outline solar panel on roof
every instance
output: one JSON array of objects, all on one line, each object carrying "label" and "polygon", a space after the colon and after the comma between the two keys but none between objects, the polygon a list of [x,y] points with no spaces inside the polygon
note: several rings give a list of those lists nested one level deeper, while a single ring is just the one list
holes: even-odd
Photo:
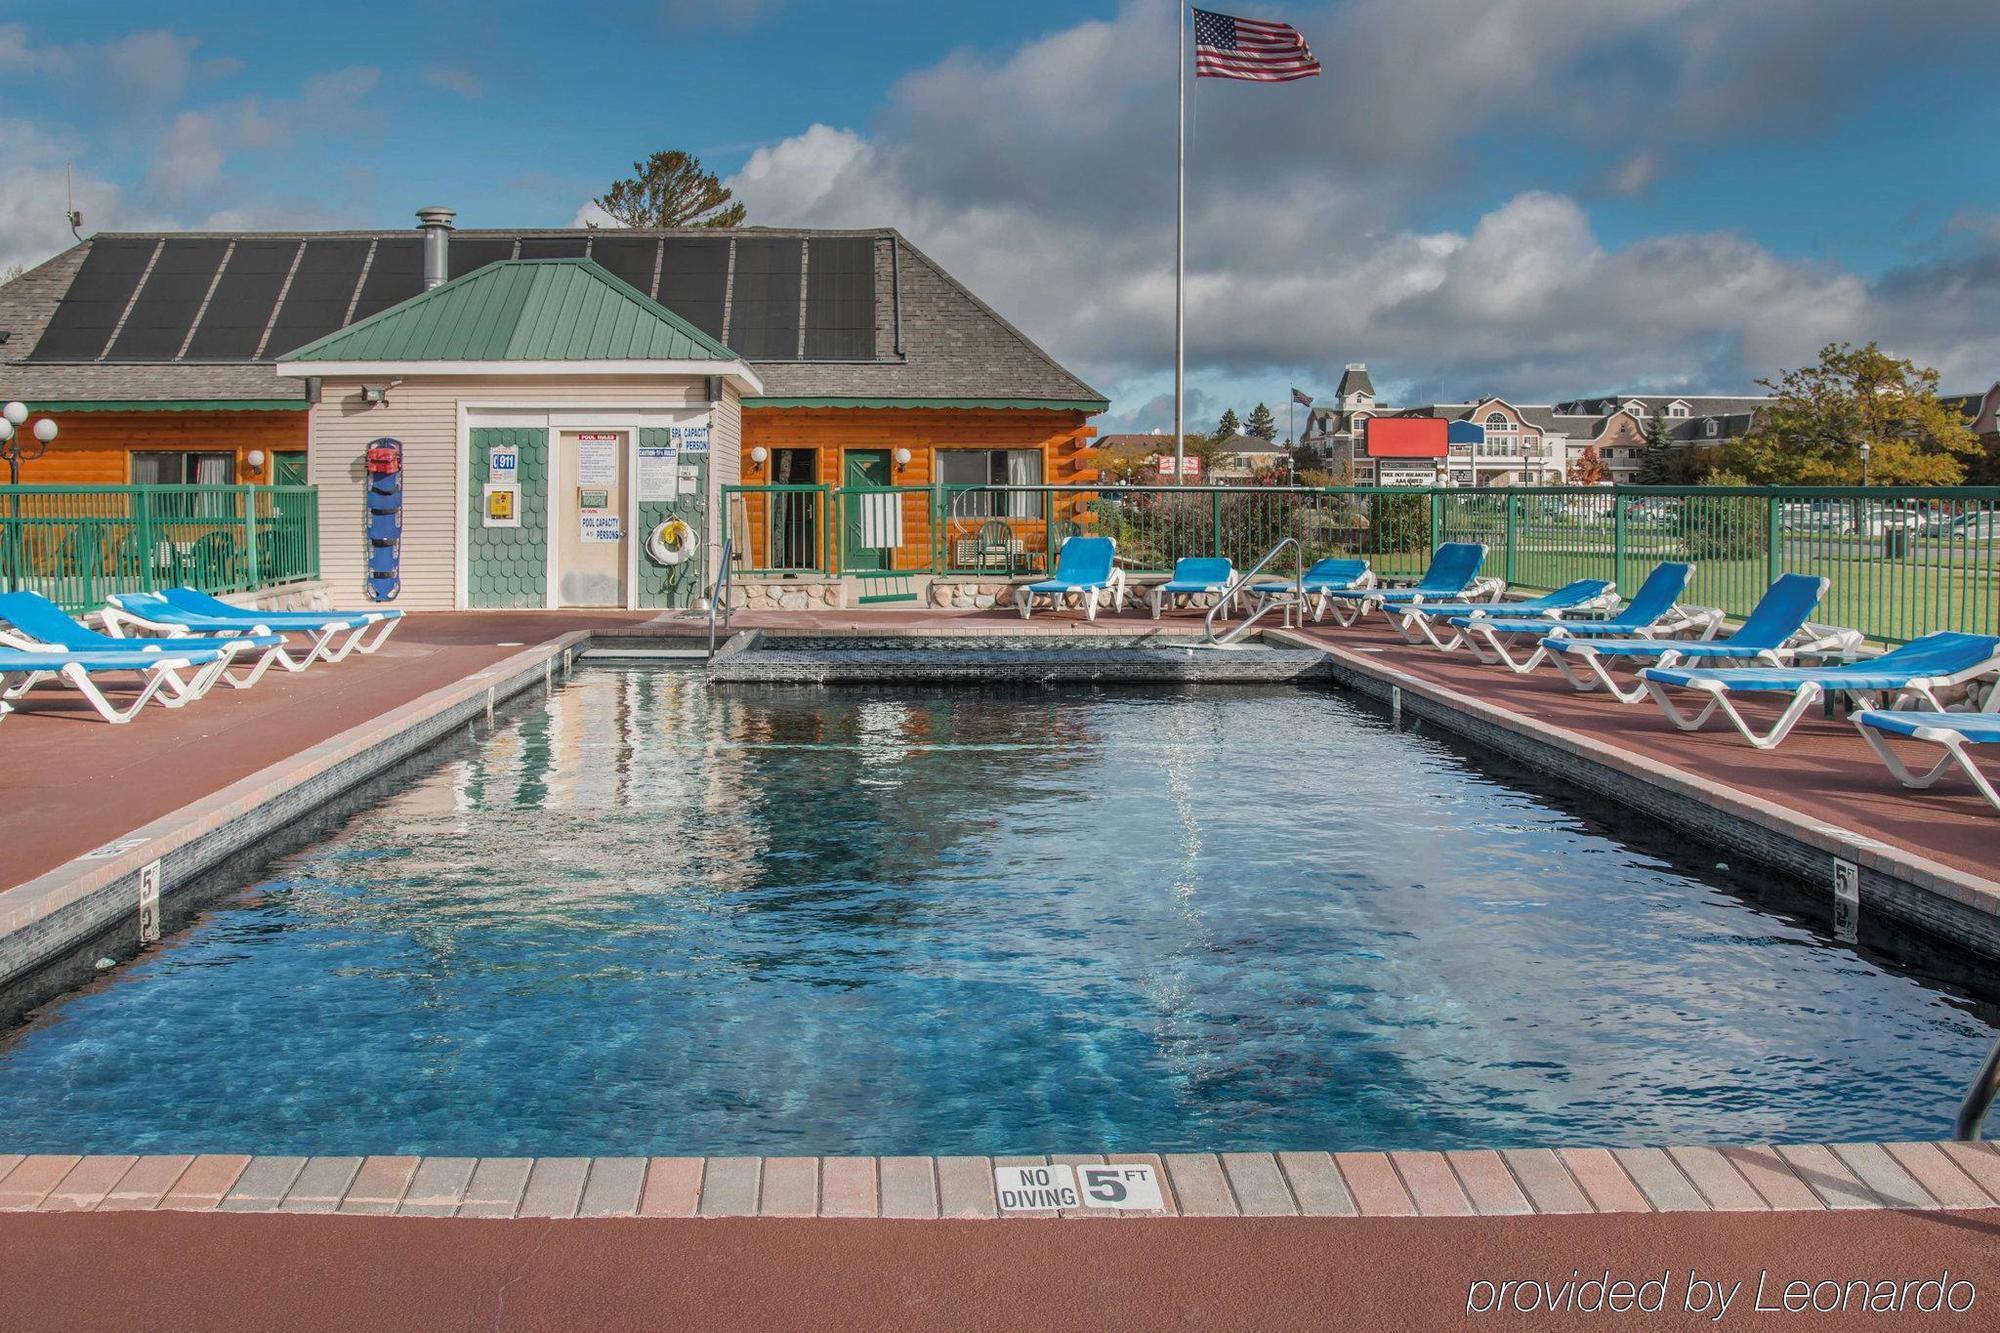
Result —
[{"label": "solar panel on roof", "polygon": [[362,320],[420,294],[423,289],[422,241],[419,236],[385,238],[378,240],[352,316],[353,321]]},{"label": "solar panel on roof", "polygon": [[720,338],[727,287],[730,240],[725,237],[709,238],[663,237],[662,271],[657,301],[709,335]]},{"label": "solar panel on roof", "polygon": [[164,243],[117,336],[107,352],[105,359],[123,361],[158,361],[175,359],[188,336],[230,245],[225,238],[169,238]]},{"label": "solar panel on roof", "polygon": [[454,237],[449,244],[449,277],[456,278],[493,263],[512,258],[515,245],[514,237]]},{"label": "solar panel on roof", "polygon": [[67,291],[59,303],[29,359],[43,361],[95,360],[102,354],[159,243],[154,239],[108,239],[95,240]]},{"label": "solar panel on roof", "polygon": [[300,247],[298,240],[240,240],[225,262],[221,276],[185,354],[187,360],[242,360],[254,356]]},{"label": "solar panel on roof", "polygon": [[524,237],[520,239],[519,259],[585,258],[588,238],[580,236],[567,237]]},{"label": "solar panel on roof", "polygon": [[754,359],[796,359],[799,354],[799,317],[803,246],[797,238],[741,238],[737,239],[728,336],[728,344],[743,357]]},{"label": "solar panel on roof", "polygon": [[[649,296],[653,295],[655,275],[660,242],[657,237],[599,236],[591,239],[590,258],[617,277]],[[524,258],[527,241],[523,240]]]},{"label": "solar panel on roof", "polygon": [[873,237],[810,238],[807,242],[807,285],[805,335],[805,356],[812,359],[867,359],[874,355],[875,298]]},{"label": "solar panel on roof", "polygon": [[264,350],[267,359],[293,350],[342,327],[369,251],[369,241],[359,239],[307,241]]}]

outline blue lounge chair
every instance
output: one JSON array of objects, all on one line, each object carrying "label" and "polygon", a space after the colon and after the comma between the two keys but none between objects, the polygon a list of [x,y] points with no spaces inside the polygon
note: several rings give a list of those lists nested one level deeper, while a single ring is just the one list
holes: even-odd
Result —
[{"label": "blue lounge chair", "polygon": [[1323,619],[1332,593],[1362,590],[1373,587],[1376,581],[1367,560],[1348,557],[1328,557],[1317,561],[1303,573],[1295,588],[1290,580],[1254,584],[1249,592],[1260,601],[1295,594],[1302,600],[1316,598],[1313,619],[1316,623]]},{"label": "blue lounge chair", "polygon": [[[105,721],[117,724],[127,723],[158,694],[167,707],[179,707],[191,698],[178,672],[212,664],[222,657],[213,649],[166,652],[122,651],[27,650],[0,646],[0,715],[9,711],[39,682],[56,677],[77,691]],[[139,677],[140,691],[122,707],[111,702],[97,685],[98,676],[131,674]]]},{"label": "blue lounge chair", "polygon": [[1050,598],[1051,609],[1059,609],[1071,594],[1080,597],[1089,621],[1096,618],[1100,596],[1107,596],[1114,611],[1123,603],[1125,574],[1115,566],[1116,542],[1109,537],[1074,535],[1065,539],[1058,551],[1057,568],[1049,579],[1022,586],[1016,590],[1016,605],[1023,620],[1030,617],[1034,597],[1043,596]]},{"label": "blue lounge chair", "polygon": [[[1451,620],[1453,627],[1464,632],[1468,648],[1484,663],[1503,665],[1518,675],[1530,672],[1550,655],[1540,642],[1546,636],[1609,639],[1682,637],[1711,638],[1723,620],[1723,612],[1713,608],[1683,608],[1678,601],[1692,577],[1695,566],[1680,561],[1658,563],[1620,612],[1603,620],[1561,621],[1553,625],[1542,619],[1515,618],[1510,607],[1483,608]],[[1534,647],[1525,658],[1517,658],[1513,650],[1523,638],[1533,639]]]},{"label": "blue lounge chair", "polygon": [[1227,592],[1234,579],[1233,565],[1227,558],[1190,557],[1177,560],[1171,579],[1147,589],[1153,619],[1160,619],[1164,609],[1178,600],[1190,600],[1202,596],[1220,597]]},{"label": "blue lounge chair", "polygon": [[[1567,614],[1603,609],[1616,604],[1615,584],[1605,579],[1578,580],[1540,597],[1509,603],[1479,604],[1468,602],[1413,602],[1384,608],[1387,615],[1405,639],[1413,644],[1427,643],[1449,653],[1467,640],[1462,623],[1469,618],[1483,618],[1496,609],[1505,612],[1508,617],[1541,621],[1545,629]],[[1443,623],[1451,637],[1441,640],[1435,627]]]},{"label": "blue lounge chair", "polygon": [[[1638,676],[1677,728],[1696,731],[1718,711],[1757,749],[1771,749],[1780,743],[1813,703],[1828,695],[1844,694],[1861,701],[1866,708],[1898,708],[1920,704],[1937,711],[1946,707],[1941,693],[1990,681],[1988,695],[2000,695],[2000,636],[1944,632],[1929,634],[1872,658],[1819,668],[1710,669],[1666,666],[1643,669]],[[1731,695],[1774,693],[1790,696],[1775,722],[1760,736],[1733,704]],[[1668,691],[1685,689],[1708,697],[1697,713],[1683,713]]]},{"label": "blue lounge chair", "polygon": [[[357,651],[369,655],[380,648],[404,616],[400,610],[312,612],[274,612],[240,607],[186,587],[154,593],[113,593],[102,616],[110,633],[122,637],[129,627],[174,638],[190,634],[300,634],[310,639],[304,657],[295,657],[288,651],[278,654],[275,661],[289,671],[300,671],[317,659],[335,663]],[[366,636],[371,627],[380,626],[371,639]]]},{"label": "blue lounge chair", "polygon": [[1390,589],[1377,586],[1364,590],[1335,590],[1328,593],[1337,622],[1351,626],[1373,610],[1414,602],[1433,601],[1463,601],[1473,594],[1487,550],[1483,543],[1454,543],[1441,544],[1436,550],[1422,579],[1415,586]]},{"label": "blue lounge chair", "polygon": [[1862,637],[1857,631],[1814,626],[1807,622],[1831,584],[1822,577],[1786,573],[1775,580],[1735,634],[1700,641],[1633,639],[1600,640],[1549,636],[1539,642],[1566,680],[1578,691],[1607,690],[1622,703],[1634,703],[1647,696],[1646,682],[1637,679],[1629,686],[1621,685],[1607,670],[1612,663],[1624,663],[1637,670],[1646,666],[1671,666],[1683,661],[1726,666],[1753,663],[1780,667],[1801,653],[1843,657],[1860,648]]},{"label": "blue lounge chair", "polygon": [[[1854,714],[1851,720],[1875,752],[1906,788],[1929,789],[1952,765],[1960,769],[1987,803],[2000,812],[2000,793],[1967,753],[1968,746],[2000,745],[2000,714],[1993,713],[1989,702],[1988,711],[1977,713],[1863,710]],[[1888,735],[1940,747],[1945,752],[1931,769],[1920,774],[1906,765],[1885,740]]]},{"label": "blue lounge chair", "polygon": [[[0,644],[32,651],[46,648],[120,653],[169,651],[166,640],[112,637],[79,623],[48,598],[31,590],[0,594],[0,621],[12,629],[0,628]],[[236,688],[249,688],[269,666],[273,654],[282,651],[283,637],[274,634],[215,637],[183,637],[172,641],[172,651],[214,650],[219,658],[180,686],[190,698],[201,698],[222,678]],[[239,655],[256,651],[260,658],[248,672],[227,673]]]}]

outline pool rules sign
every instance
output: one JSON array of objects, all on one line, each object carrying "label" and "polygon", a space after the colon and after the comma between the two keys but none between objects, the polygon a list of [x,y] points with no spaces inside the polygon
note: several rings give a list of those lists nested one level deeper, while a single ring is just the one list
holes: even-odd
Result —
[{"label": "pool rules sign", "polygon": [[1074,1167],[1066,1165],[995,1167],[996,1202],[1002,1212],[1090,1208],[1143,1211],[1164,1211],[1164,1201],[1155,1169],[1147,1164],[1112,1164]]}]

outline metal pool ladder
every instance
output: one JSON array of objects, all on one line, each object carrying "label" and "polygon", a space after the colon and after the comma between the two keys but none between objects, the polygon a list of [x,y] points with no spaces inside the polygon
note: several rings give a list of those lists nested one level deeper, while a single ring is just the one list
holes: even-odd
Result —
[{"label": "metal pool ladder", "polygon": [[[1205,644],[1211,646],[1227,645],[1242,637],[1262,616],[1275,607],[1284,608],[1284,627],[1292,628],[1292,608],[1303,608],[1304,596],[1302,585],[1304,571],[1302,546],[1298,538],[1288,536],[1272,547],[1244,574],[1234,580],[1209,610],[1204,620]],[[1289,592],[1265,599],[1243,621],[1220,636],[1216,634],[1215,622],[1218,614],[1289,545],[1295,555],[1295,577]]]},{"label": "metal pool ladder", "polygon": [[731,611],[726,604],[733,580],[732,553],[732,534],[725,531],[720,550],[721,568],[710,595],[707,614],[708,644],[707,654],[711,660],[715,654],[717,641],[717,620],[719,607],[723,629],[728,627]]},{"label": "metal pool ladder", "polygon": [[1968,1090],[1956,1117],[1955,1138],[1961,1141],[1975,1141],[1980,1138],[1982,1123],[2000,1091],[2000,1040],[1996,1042]]}]

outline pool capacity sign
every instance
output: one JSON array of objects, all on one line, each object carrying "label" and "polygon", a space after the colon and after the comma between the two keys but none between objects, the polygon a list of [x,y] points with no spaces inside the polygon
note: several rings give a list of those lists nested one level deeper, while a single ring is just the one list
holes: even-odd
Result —
[{"label": "pool capacity sign", "polygon": [[1155,1168],[1145,1163],[1077,1166],[1059,1165],[995,1168],[996,1197],[1000,1211],[1045,1211],[1082,1208],[1146,1211],[1164,1211],[1164,1201]]}]

